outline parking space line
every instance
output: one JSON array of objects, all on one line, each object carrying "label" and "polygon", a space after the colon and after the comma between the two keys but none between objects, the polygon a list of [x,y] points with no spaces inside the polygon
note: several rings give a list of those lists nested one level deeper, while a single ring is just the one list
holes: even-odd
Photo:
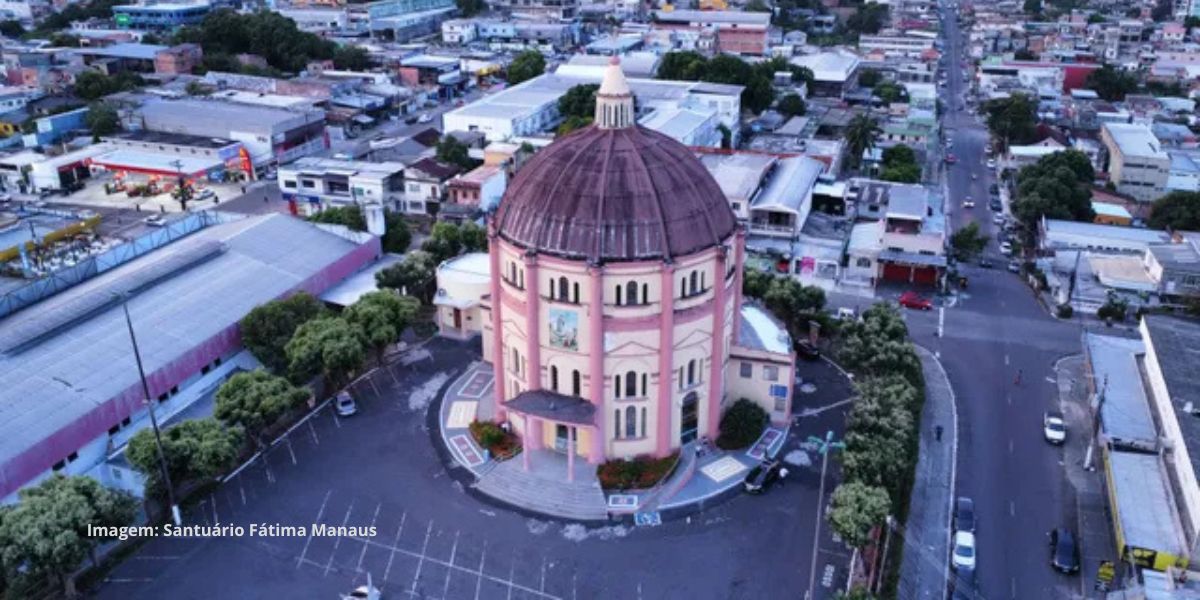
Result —
[{"label": "parking space line", "polygon": [[[450,555],[449,564],[453,567],[459,538],[460,532],[456,530],[454,541]],[[448,597],[448,589],[453,568],[447,568],[447,570],[442,597],[444,599]]]},{"label": "parking space line", "polygon": [[[367,550],[367,547],[364,543],[356,568],[356,572],[361,572],[361,566]],[[373,516],[370,527],[374,529],[381,507],[381,503],[378,504]]]},{"label": "parking space line", "polygon": [[479,600],[481,585],[483,577],[482,576],[484,566],[484,562],[486,555],[487,545],[486,540],[481,553],[477,577],[477,581],[475,593],[475,600]]},{"label": "parking space line", "polygon": [[385,570],[383,580],[387,581],[396,551],[405,523],[407,514],[406,511],[402,515],[402,519],[397,531],[394,543],[393,544]]},{"label": "parking space line", "polygon": [[516,557],[514,553],[511,563],[509,578],[507,583],[508,587],[507,595],[507,599],[511,600],[512,596],[515,571],[515,563]]},{"label": "parking space line", "polygon": [[298,464],[295,453],[289,438],[285,440],[292,462],[294,466]]},{"label": "parking space line", "polygon": [[333,417],[336,427],[340,429],[341,428],[340,421],[340,420],[335,411],[333,414]]},{"label": "parking space line", "polygon": [[420,555],[418,557],[418,562],[410,590],[410,595],[415,595],[416,589],[422,568],[432,530],[432,520],[430,520],[427,529],[427,531]]},{"label": "parking space line", "polygon": [[319,445],[319,440],[311,419],[310,418],[307,422],[310,433],[313,440],[314,444]]},{"label": "parking space line", "polygon": [[544,592],[545,588],[546,562],[546,559],[543,555],[541,567],[540,578],[539,590]]},{"label": "parking space line", "polygon": [[243,484],[239,477],[239,489],[242,505],[245,506],[247,502],[246,501],[246,496]]},{"label": "parking space line", "polygon": [[[340,545],[341,536],[335,537],[334,546],[326,565],[324,575],[327,576],[332,566],[333,560]],[[354,503],[352,500],[348,507],[341,526],[345,527],[348,523],[349,518],[352,512]]]},{"label": "parking space line", "polygon": [[[300,556],[297,563],[297,570],[304,561],[307,551],[313,537],[311,529],[310,530]],[[321,505],[317,516],[313,523],[315,524],[320,523],[327,503],[332,493],[332,488],[326,494]]]}]

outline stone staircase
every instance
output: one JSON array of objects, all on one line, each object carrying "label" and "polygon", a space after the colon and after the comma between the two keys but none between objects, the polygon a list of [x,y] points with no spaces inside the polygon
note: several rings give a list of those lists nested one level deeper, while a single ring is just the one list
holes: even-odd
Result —
[{"label": "stone staircase", "polygon": [[527,472],[523,468],[522,457],[518,457],[498,463],[478,479],[474,486],[479,491],[508,504],[532,511],[560,518],[581,521],[604,521],[608,519],[606,500],[597,480],[593,477],[580,478],[573,482],[566,481],[566,470],[553,470],[535,469]]}]

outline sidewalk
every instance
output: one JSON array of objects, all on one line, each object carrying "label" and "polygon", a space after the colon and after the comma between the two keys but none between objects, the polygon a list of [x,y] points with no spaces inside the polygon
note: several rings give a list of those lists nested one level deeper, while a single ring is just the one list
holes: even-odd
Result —
[{"label": "sidewalk", "polygon": [[[905,543],[897,592],[897,598],[912,599],[944,599],[947,589],[950,535],[951,504],[955,482],[957,435],[955,397],[943,367],[934,355],[917,344],[916,349],[921,361],[926,385],[926,397],[921,417],[919,457],[909,507],[908,519],[904,526]],[[941,442],[936,439],[935,428],[940,424],[944,429]]]},{"label": "sidewalk", "polygon": [[[1067,424],[1068,436],[1064,449],[1064,469],[1069,485],[1065,490],[1066,515],[1077,519],[1075,527],[1079,538],[1081,565],[1079,581],[1081,595],[1085,598],[1100,598],[1104,596],[1092,588],[1100,562],[1106,560],[1121,564],[1116,558],[1116,545],[1110,519],[1102,468],[1087,472],[1083,467],[1088,444],[1091,439],[1092,413],[1088,405],[1087,377],[1083,356],[1077,355],[1062,359],[1055,366],[1060,406]],[[1120,589],[1120,566],[1112,589]],[[1098,452],[1093,458],[1093,463],[1100,464]]]}]

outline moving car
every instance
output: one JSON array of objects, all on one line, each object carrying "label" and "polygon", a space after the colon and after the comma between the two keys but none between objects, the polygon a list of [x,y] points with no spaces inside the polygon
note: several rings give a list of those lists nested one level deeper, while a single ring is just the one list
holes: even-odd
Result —
[{"label": "moving car", "polygon": [[1060,445],[1065,442],[1066,432],[1066,427],[1065,422],[1061,413],[1053,412],[1045,412],[1043,419],[1043,431],[1046,441],[1055,445]]},{"label": "moving car", "polygon": [[957,158],[952,154],[947,153],[944,159],[944,161],[948,164],[954,164],[957,162]]},{"label": "moving car", "polygon": [[990,260],[985,257],[981,257],[978,262],[978,266],[982,268],[988,269],[992,268],[993,264]]},{"label": "moving car", "polygon": [[956,530],[974,533],[976,524],[973,500],[969,497],[957,497],[955,503],[954,521]]},{"label": "moving car", "polygon": [[1010,261],[1007,266],[1007,270],[1012,273],[1020,273],[1021,269],[1021,263],[1017,261]]},{"label": "moving car", "polygon": [[957,531],[954,536],[954,543],[952,555],[952,565],[956,570],[965,568],[974,570],[976,563],[976,556],[975,537],[973,533],[965,531]]},{"label": "moving car", "polygon": [[428,123],[432,121],[432,117],[427,113],[422,113],[417,121],[420,123]]},{"label": "moving car", "polygon": [[744,488],[747,493],[754,494],[762,494],[781,478],[782,463],[777,460],[765,460],[753,468],[746,476],[744,480]]},{"label": "moving car", "polygon": [[969,209],[975,207],[975,203],[972,198],[968,196],[964,200],[962,204],[963,208],[967,208]]},{"label": "moving car", "polygon": [[986,162],[986,166],[991,169],[994,169],[996,166],[996,161],[993,159],[988,159]]},{"label": "moving car", "polygon": [[167,220],[160,214],[154,214],[143,219],[143,223],[150,226],[159,227],[165,226]]},{"label": "moving car", "polygon": [[999,247],[1001,252],[1006,255],[1011,254],[1012,250],[1011,244],[1006,241],[1000,243]]},{"label": "moving car", "polygon": [[1052,568],[1064,574],[1072,574],[1079,571],[1079,562],[1078,549],[1073,535],[1067,528],[1059,528],[1049,532],[1050,558]]},{"label": "moving car", "polygon": [[933,306],[930,300],[922,297],[914,291],[907,291],[900,295],[898,302],[903,307],[920,310],[932,310]]},{"label": "moving car", "polygon": [[338,415],[344,417],[352,416],[357,413],[357,409],[356,402],[348,391],[340,391],[336,397],[335,402],[335,409]]}]

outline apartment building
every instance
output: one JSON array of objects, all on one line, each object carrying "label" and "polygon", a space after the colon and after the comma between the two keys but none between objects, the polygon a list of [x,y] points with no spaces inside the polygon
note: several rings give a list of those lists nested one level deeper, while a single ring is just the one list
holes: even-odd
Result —
[{"label": "apartment building", "polygon": [[1171,168],[1170,156],[1162,149],[1162,145],[1149,128],[1144,125],[1132,124],[1104,123],[1101,129],[1101,139],[1109,154],[1109,175],[1118,192],[1132,197],[1141,202],[1151,202],[1164,195]]}]

